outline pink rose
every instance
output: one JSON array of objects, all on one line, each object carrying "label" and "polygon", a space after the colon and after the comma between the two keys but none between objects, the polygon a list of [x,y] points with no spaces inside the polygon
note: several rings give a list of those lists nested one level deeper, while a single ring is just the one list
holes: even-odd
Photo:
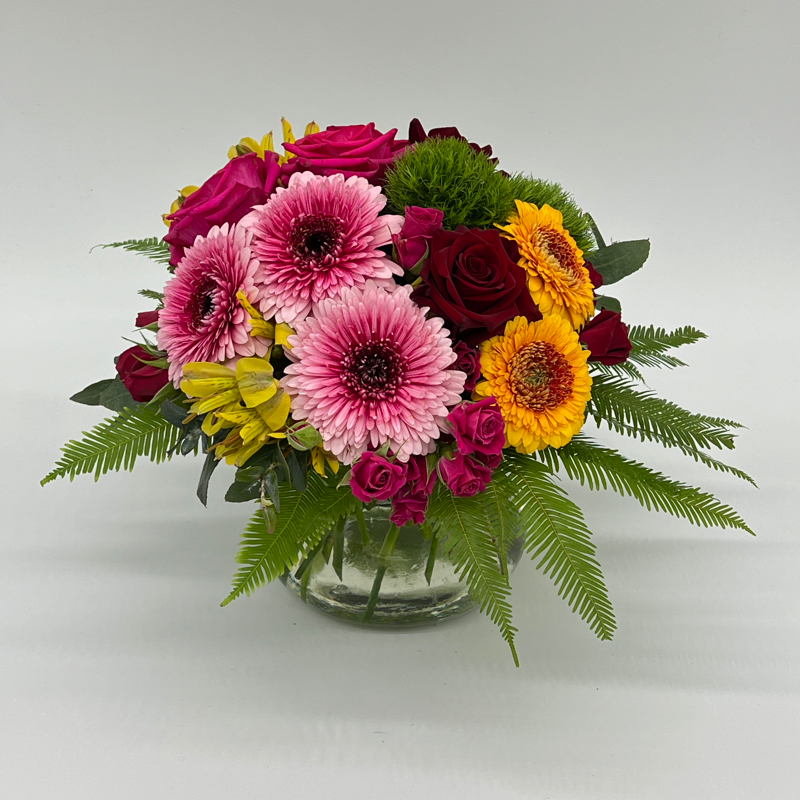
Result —
[{"label": "pink rose", "polygon": [[186,199],[181,208],[167,217],[173,222],[164,240],[170,245],[170,264],[177,265],[183,256],[184,249],[193,245],[197,236],[205,236],[212,227],[236,223],[249,213],[254,205],[264,204],[275,190],[280,176],[280,168],[277,153],[267,152],[263,160],[254,152],[233,159]]},{"label": "pink rose", "polygon": [[480,350],[474,348],[462,341],[460,341],[455,344],[454,348],[457,358],[454,368],[465,373],[467,377],[465,384],[465,391],[472,392],[480,379],[481,373],[481,369]]},{"label": "pink rose", "polygon": [[117,361],[116,369],[122,381],[136,402],[149,402],[168,382],[168,370],[145,363],[153,358],[141,346],[136,345],[122,352]]},{"label": "pink rose", "polygon": [[459,453],[452,459],[443,458],[439,463],[439,469],[442,479],[455,495],[461,497],[470,497],[484,491],[491,480],[492,470],[488,467],[475,461],[469,457]]},{"label": "pink rose", "polygon": [[416,524],[420,524],[424,522],[430,496],[433,490],[437,478],[436,471],[428,473],[426,455],[415,455],[410,457],[407,467],[406,482],[394,497],[391,517],[391,521],[400,527],[412,521]]},{"label": "pink rose", "polygon": [[501,453],[506,444],[505,421],[494,397],[488,397],[476,402],[465,402],[454,408],[447,417],[451,425],[458,445],[459,452],[464,455],[475,453],[491,456]]},{"label": "pink rose", "polygon": [[620,313],[604,308],[600,313],[589,321],[579,335],[581,343],[585,344],[591,354],[588,360],[610,365],[622,363],[629,357],[632,347],[628,334],[627,326],[622,322]]},{"label": "pink rose", "polygon": [[397,493],[406,480],[407,467],[403,464],[391,462],[373,452],[365,452],[352,467],[350,484],[353,495],[364,502],[370,502],[374,500],[387,500]]},{"label": "pink rose", "polygon": [[376,130],[374,122],[367,125],[330,126],[324,131],[307,135],[292,144],[284,143],[285,150],[295,155],[282,167],[285,178],[297,171],[308,171],[324,176],[341,173],[347,178],[353,176],[365,177],[370,183],[380,185],[388,166],[392,164],[396,156],[406,148],[407,140],[394,140],[397,128],[383,134]]},{"label": "pink rose", "polygon": [[398,263],[405,269],[409,270],[416,266],[425,256],[431,239],[436,232],[441,229],[444,215],[441,210],[433,208],[407,207],[405,209],[405,220],[401,233],[392,237],[398,256]]}]

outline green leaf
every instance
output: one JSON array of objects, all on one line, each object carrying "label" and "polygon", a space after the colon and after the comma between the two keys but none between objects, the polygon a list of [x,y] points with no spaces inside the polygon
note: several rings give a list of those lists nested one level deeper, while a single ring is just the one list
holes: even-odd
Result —
[{"label": "green leaf", "polygon": [[112,378],[99,381],[88,386],[84,389],[70,397],[69,399],[74,402],[87,405],[96,406],[101,404],[100,398],[105,390],[116,380]]},{"label": "green leaf", "polygon": [[603,420],[613,431],[645,440],[657,442],[668,448],[675,448],[699,461],[698,450],[710,447],[733,449],[735,436],[729,429],[743,427],[737,423],[723,418],[694,414],[669,401],[656,397],[652,391],[644,391],[633,385],[624,377],[600,374],[593,378],[592,395],[587,407],[588,414],[593,416],[599,427]]},{"label": "green leaf", "polygon": [[650,248],[650,240],[636,240],[632,241],[617,242],[598,249],[586,255],[586,260],[590,261],[595,269],[603,276],[603,286],[610,285],[633,273],[643,266],[649,254]]},{"label": "green leaf", "polygon": [[[161,404],[166,400],[173,402],[177,401],[181,399],[186,399],[186,396],[178,389],[176,389],[170,380],[166,385],[161,388],[158,392],[147,404],[148,405],[160,408]],[[185,412],[188,416],[188,411]]]},{"label": "green leaf", "polygon": [[[721,503],[712,495],[694,487],[670,479],[638,462],[625,458],[615,450],[607,448],[579,433],[564,447],[539,450],[535,456],[554,470],[563,467],[569,477],[594,490],[610,488],[624,496],[633,496],[645,509],[666,512],[702,527],[738,528],[753,533],[741,517],[730,507]],[[741,473],[740,477],[752,482],[751,478]]]},{"label": "green leaf", "polygon": [[607,309],[613,312],[621,313],[621,305],[618,299],[609,296],[599,295],[595,299],[595,305],[598,310]]},{"label": "green leaf", "polygon": [[616,628],[613,611],[595,554],[590,532],[586,526],[580,508],[570,501],[563,490],[552,483],[552,473],[547,467],[530,456],[506,450],[502,464],[494,473],[493,482],[498,481],[503,494],[518,505],[520,526],[525,538],[525,547],[534,560],[539,559],[537,567],[552,578],[560,594],[586,622],[600,639],[610,640]]},{"label": "green leaf", "polygon": [[600,248],[604,248],[606,246],[603,238],[596,223],[591,215],[585,212],[585,216],[589,223],[592,233],[597,244]]},{"label": "green leaf", "polygon": [[161,404],[159,409],[161,414],[169,423],[182,430],[185,428],[184,421],[189,415],[188,409],[169,400],[165,400]]},{"label": "green leaf", "polygon": [[237,561],[242,564],[233,581],[233,590],[221,605],[226,605],[241,594],[249,594],[266,582],[274,580],[297,563],[299,559],[317,545],[338,519],[353,512],[358,502],[349,490],[338,490],[332,480],[325,480],[312,471],[308,476],[307,491],[299,492],[284,484],[280,486],[281,513],[277,515],[274,533],[268,533],[264,519],[260,510],[253,516],[244,533]]},{"label": "green leaf", "polygon": [[100,396],[100,405],[118,413],[126,408],[133,409],[139,405],[132,397],[129,391],[118,375],[106,388]]},{"label": "green leaf", "polygon": [[164,293],[148,289],[143,289],[138,291],[138,294],[146,298],[162,302],[164,298]]},{"label": "green leaf", "polygon": [[296,450],[292,449],[289,453],[287,458],[287,462],[291,478],[291,485],[299,492],[305,491],[307,484],[307,456],[303,456],[304,462],[302,466]]},{"label": "green leaf", "polygon": [[430,501],[428,516],[437,536],[448,551],[453,564],[460,578],[466,582],[473,598],[498,626],[503,637],[510,647],[515,664],[520,666],[514,643],[514,637],[517,630],[511,623],[512,612],[509,597],[511,591],[506,570],[500,571],[498,551],[490,533],[484,497],[455,497],[449,489],[439,482]]},{"label": "green leaf", "polygon": [[170,257],[169,245],[161,239],[153,237],[137,240],[128,240],[106,244],[96,245],[95,247],[103,249],[110,248],[120,248],[126,251],[133,252],[143,255],[161,264],[169,265]]},{"label": "green leaf", "polygon": [[225,502],[238,503],[252,501],[260,498],[261,494],[261,479],[248,483],[241,482],[237,480],[232,483],[225,495]]},{"label": "green leaf", "polygon": [[210,479],[219,462],[213,451],[207,452],[201,472],[196,493],[198,498],[204,506],[207,506],[207,498]]},{"label": "green leaf", "polygon": [[618,364],[610,365],[603,364],[599,362],[588,362],[589,369],[594,374],[600,374],[613,377],[630,377],[645,384],[645,378],[639,369],[629,360]]},{"label": "green leaf", "polygon": [[629,328],[629,338],[633,347],[628,361],[649,367],[665,367],[670,368],[686,366],[685,362],[667,353],[668,350],[696,342],[707,337],[704,333],[691,326],[685,326],[668,333],[664,328],[633,326]]},{"label": "green leaf", "polygon": [[69,477],[71,481],[77,475],[94,472],[95,480],[109,471],[132,470],[138,457],[146,457],[157,463],[167,459],[169,451],[178,442],[179,432],[160,415],[157,410],[146,406],[141,406],[134,410],[125,410],[115,417],[104,421],[88,432],[84,432],[82,441],[72,440],[62,448],[64,455],[57,463],[55,469],[41,481],[42,486],[59,477]]}]

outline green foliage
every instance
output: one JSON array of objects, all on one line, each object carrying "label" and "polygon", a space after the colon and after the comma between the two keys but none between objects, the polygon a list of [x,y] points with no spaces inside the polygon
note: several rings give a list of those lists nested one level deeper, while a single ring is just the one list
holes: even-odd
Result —
[{"label": "green foliage", "polygon": [[[662,511],[687,520],[696,525],[705,527],[736,528],[753,533],[741,517],[730,507],[721,503],[712,495],[696,488],[670,479],[638,462],[625,458],[615,450],[607,448],[580,434],[563,447],[538,450],[535,456],[556,472],[562,466],[569,477],[594,490],[610,488],[624,496],[632,496],[648,510]],[[727,470],[752,483],[752,479],[737,469],[727,468]]]},{"label": "green foliage", "polygon": [[684,326],[668,333],[664,328],[656,328],[652,325],[647,327],[643,326],[630,326],[629,331],[629,336],[632,346],[629,361],[648,367],[665,367],[670,368],[686,366],[685,362],[673,356],[667,354],[668,350],[696,342],[707,337],[704,333],[691,326]]},{"label": "green foliage", "polygon": [[743,427],[737,423],[723,418],[694,414],[669,401],[656,397],[652,391],[644,391],[631,384],[626,377],[596,374],[593,380],[592,395],[587,407],[588,415],[593,416],[599,427],[603,421],[614,431],[644,440],[657,442],[668,448],[674,447],[697,460],[706,463],[700,453],[701,448],[712,447],[734,449],[734,434],[728,429]]},{"label": "green foliage", "polygon": [[612,284],[640,269],[644,264],[649,255],[650,249],[650,243],[647,239],[617,242],[607,246],[601,246],[598,250],[586,254],[587,259],[602,276],[604,286]]},{"label": "green foliage", "polygon": [[243,565],[237,572],[233,581],[233,590],[221,605],[226,605],[243,593],[249,595],[257,588],[276,578],[295,565],[303,554],[307,554],[322,538],[340,518],[354,512],[358,502],[349,489],[338,489],[335,481],[323,479],[312,470],[307,475],[308,484],[304,492],[299,492],[284,483],[280,485],[280,511],[273,533],[268,532],[266,521],[260,508],[253,516],[243,534],[237,562]]},{"label": "green foliage", "polygon": [[77,475],[94,472],[95,480],[109,471],[132,470],[138,457],[144,456],[157,463],[166,459],[180,437],[180,432],[161,416],[156,408],[141,406],[134,410],[125,409],[117,417],[106,420],[88,432],[84,432],[82,441],[72,440],[62,448],[64,455],[57,463],[55,469],[40,482],[44,485],[57,478],[69,476],[71,481]]},{"label": "green foliage", "polygon": [[506,450],[502,464],[494,473],[493,482],[498,481],[503,495],[510,503],[512,498],[519,511],[519,526],[525,537],[525,548],[538,562],[537,567],[552,577],[560,594],[588,624],[594,633],[602,640],[611,640],[616,627],[613,611],[595,554],[590,532],[586,526],[580,508],[570,501],[563,490],[553,484],[551,470],[533,457]]},{"label": "green foliage", "polygon": [[455,229],[462,224],[468,227],[492,228],[495,222],[505,222],[508,211],[513,208],[513,185],[483,153],[475,152],[466,142],[452,138],[441,139],[433,138],[415,146],[395,162],[386,175],[385,191],[388,198],[388,210],[394,213],[403,213],[406,206],[437,208],[444,212],[444,228]]},{"label": "green foliage", "polygon": [[160,292],[153,290],[147,289],[143,289],[138,291],[139,295],[159,302],[163,302],[164,294]]},{"label": "green foliage", "polygon": [[448,551],[453,564],[460,578],[467,583],[472,597],[499,627],[502,635],[509,645],[516,665],[520,666],[514,643],[514,636],[517,629],[511,624],[511,606],[508,598],[511,590],[505,568],[501,571],[498,560],[498,550],[487,525],[485,497],[481,495],[469,498],[455,497],[449,489],[438,483],[430,502],[428,517],[434,528],[437,538]]},{"label": "green foliage", "polygon": [[512,201],[495,222],[503,224],[515,209],[513,200],[517,199],[540,207],[546,204],[562,212],[564,226],[569,232],[580,249],[586,253],[595,249],[595,241],[592,234],[591,218],[580,209],[569,194],[560,184],[520,174],[510,176],[508,182],[512,191]]},{"label": "green foliage", "polygon": [[597,374],[621,377],[626,376],[634,379],[638,381],[645,382],[645,378],[639,369],[629,360],[618,364],[610,365],[606,365],[599,362],[589,362],[588,365],[590,370],[593,374]]},{"label": "green foliage", "polygon": [[110,248],[121,248],[127,251],[137,253],[145,256],[161,264],[169,265],[170,253],[168,244],[161,239],[154,237],[137,240],[134,239],[99,245],[96,246],[103,249]]}]

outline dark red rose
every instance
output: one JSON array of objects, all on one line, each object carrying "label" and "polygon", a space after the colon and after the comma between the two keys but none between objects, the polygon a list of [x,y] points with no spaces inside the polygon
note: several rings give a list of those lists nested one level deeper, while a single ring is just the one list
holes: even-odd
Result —
[{"label": "dark red rose", "polygon": [[481,454],[477,453],[473,455],[474,460],[478,461],[493,471],[499,467],[502,461],[503,457],[502,451],[497,453],[489,455],[487,454]]},{"label": "dark red rose", "polygon": [[285,178],[298,171],[308,171],[320,175],[344,174],[346,178],[353,176],[365,177],[370,183],[380,185],[388,167],[407,146],[407,141],[394,139],[397,129],[393,129],[383,134],[377,131],[373,122],[366,125],[330,126],[325,130],[305,136],[293,143],[284,143],[284,148],[295,155],[283,167],[283,174]]},{"label": "dark red rose", "polygon": [[394,235],[392,239],[396,248],[399,265],[405,269],[409,270],[416,266],[425,255],[434,234],[441,229],[444,215],[441,210],[433,208],[422,208],[408,205],[405,209],[405,220],[400,234]]},{"label": "dark red rose", "polygon": [[603,285],[603,276],[593,267],[592,263],[588,261],[584,261],[584,265],[588,269],[590,280],[595,290],[599,288]]},{"label": "dark red rose", "polygon": [[[419,119],[414,118],[409,125],[409,144],[415,144],[424,141],[429,138],[456,138],[464,141],[468,141],[459,131],[457,127],[441,127],[432,129],[426,134],[424,129]],[[491,158],[492,154],[492,147],[488,145],[482,147],[476,143],[468,142],[471,148],[477,152],[483,152],[487,157]]]},{"label": "dark red rose", "polygon": [[437,478],[436,471],[428,473],[426,455],[412,455],[409,460],[407,467],[406,482],[394,497],[392,512],[390,520],[399,526],[405,525],[412,521],[418,525],[424,522],[429,500]]},{"label": "dark red rose", "polygon": [[621,314],[608,309],[604,309],[588,322],[580,334],[580,341],[587,347],[591,354],[588,360],[610,365],[622,363],[629,357],[632,347],[628,334],[627,326],[621,320]]},{"label": "dark red rose", "polygon": [[140,345],[136,345],[122,352],[117,361],[116,369],[122,381],[136,402],[149,402],[168,382],[168,370],[145,363],[153,359]]},{"label": "dark red rose", "polygon": [[455,363],[455,369],[462,371],[467,375],[467,379],[465,383],[465,391],[472,392],[475,388],[480,379],[481,373],[481,363],[480,350],[474,347],[469,346],[464,341],[460,341],[455,344],[454,349],[458,359]]},{"label": "dark red rose", "polygon": [[422,284],[413,292],[412,297],[418,305],[429,308],[449,323],[450,331],[455,337],[473,345],[501,332],[506,322],[520,315],[531,321],[540,320],[542,316],[533,301],[527,286],[526,272],[517,264],[519,254],[515,243],[500,236],[497,230],[469,229],[462,227],[455,231],[438,231],[431,241],[431,253],[421,271]]},{"label": "dark red rose", "polygon": [[470,497],[484,491],[491,480],[492,471],[489,467],[461,454],[456,454],[453,459],[443,458],[439,463],[440,474],[445,483],[456,496],[463,497]]},{"label": "dark red rose", "polygon": [[407,471],[406,465],[398,462],[390,462],[385,458],[373,452],[365,452],[352,467],[350,486],[355,497],[365,502],[370,502],[374,500],[386,500],[395,495],[405,482]]},{"label": "dark red rose", "polygon": [[185,248],[192,246],[197,236],[205,236],[212,227],[236,223],[249,213],[253,206],[265,203],[276,188],[280,175],[277,153],[267,152],[262,160],[256,153],[250,153],[233,159],[185,200],[180,209],[168,216],[172,222],[169,232],[164,238],[170,246],[170,264],[176,265],[183,256]]},{"label": "dark red rose", "polygon": [[152,324],[158,321],[159,310],[157,309],[152,311],[141,312],[137,315],[135,323],[136,327],[141,328]]},{"label": "dark red rose", "polygon": [[494,456],[501,453],[506,443],[504,419],[495,397],[486,397],[477,402],[465,402],[455,407],[447,417],[455,436],[459,452],[464,455],[475,454]]}]

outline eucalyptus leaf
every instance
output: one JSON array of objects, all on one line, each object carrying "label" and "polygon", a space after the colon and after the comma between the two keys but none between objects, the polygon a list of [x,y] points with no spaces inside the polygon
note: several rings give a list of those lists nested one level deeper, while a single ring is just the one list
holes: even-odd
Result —
[{"label": "eucalyptus leaf", "polygon": [[242,482],[234,481],[226,492],[225,501],[233,503],[240,503],[259,499],[261,494],[261,480],[248,484]]},{"label": "eucalyptus leaf", "polygon": [[603,277],[604,285],[612,284],[631,274],[641,268],[649,255],[650,247],[650,240],[635,240],[614,243],[605,247],[601,247],[593,253],[589,253],[585,257]]},{"label": "eucalyptus leaf", "polygon": [[197,490],[197,495],[203,505],[207,506],[208,487],[211,476],[219,463],[218,459],[215,456],[214,452],[207,452],[205,460],[201,472]]},{"label": "eucalyptus leaf", "polygon": [[162,387],[152,399],[146,405],[159,407],[166,400],[173,401],[185,396],[178,388],[177,390],[170,380],[166,385]]},{"label": "eucalyptus leaf", "polygon": [[187,427],[186,432],[180,443],[180,453],[185,456],[194,451],[196,448],[200,439],[201,431],[199,426]]},{"label": "eucalyptus leaf", "polygon": [[137,408],[140,404],[135,401],[127,388],[120,378],[116,377],[101,394],[99,400],[99,404],[109,409],[118,413],[126,408],[133,409]]},{"label": "eucalyptus leaf", "polygon": [[264,476],[266,470],[264,467],[257,465],[249,465],[246,467],[239,468],[236,473],[235,480],[241,483],[252,483],[261,480]]},{"label": "eucalyptus leaf", "polygon": [[283,475],[278,474],[279,482],[284,479],[291,488],[292,484],[291,473],[288,464],[279,444],[275,446],[276,460],[276,467]]},{"label": "eucalyptus leaf", "polygon": [[274,469],[269,469],[262,480],[262,490],[267,494],[275,508],[276,512],[280,514],[280,503],[279,482]]},{"label": "eucalyptus leaf", "polygon": [[188,415],[187,409],[169,400],[165,400],[160,407],[161,414],[168,422],[177,427],[184,428],[183,422]]},{"label": "eucalyptus leaf", "polygon": [[70,397],[70,400],[82,404],[96,406],[101,404],[100,399],[103,392],[114,382],[113,378],[99,381],[88,386],[79,392]]},{"label": "eucalyptus leaf", "polygon": [[304,492],[307,487],[307,457],[302,465],[296,451],[291,449],[287,458],[287,462],[291,477],[291,482],[295,490],[299,492]]}]

